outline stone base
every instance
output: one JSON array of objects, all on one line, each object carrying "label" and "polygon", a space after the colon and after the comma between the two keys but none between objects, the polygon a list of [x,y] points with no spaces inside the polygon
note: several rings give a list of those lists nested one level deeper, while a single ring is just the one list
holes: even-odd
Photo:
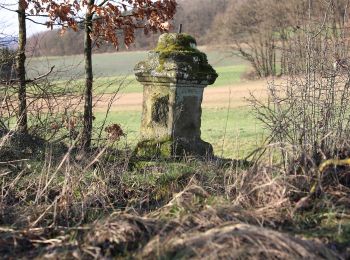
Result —
[{"label": "stone base", "polygon": [[180,139],[175,140],[169,139],[163,140],[147,140],[139,142],[133,154],[137,157],[152,159],[168,159],[176,157],[180,158],[188,156],[203,157],[213,157],[213,148],[211,144],[199,139],[192,140]]}]

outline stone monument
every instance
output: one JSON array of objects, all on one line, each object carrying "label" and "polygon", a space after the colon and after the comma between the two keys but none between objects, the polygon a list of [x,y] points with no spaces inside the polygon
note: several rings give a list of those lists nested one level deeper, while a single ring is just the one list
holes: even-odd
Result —
[{"label": "stone monument", "polygon": [[206,55],[197,49],[195,39],[189,35],[181,33],[167,33],[160,36],[157,47],[150,52],[147,59],[138,63],[135,68],[135,74],[137,79],[143,86],[143,106],[141,128],[141,140],[138,144],[135,150],[135,155],[139,157],[156,158],[166,158],[188,156],[213,156],[213,149],[211,145],[201,139],[201,106],[204,88],[214,83],[218,75],[215,71],[208,63]]}]

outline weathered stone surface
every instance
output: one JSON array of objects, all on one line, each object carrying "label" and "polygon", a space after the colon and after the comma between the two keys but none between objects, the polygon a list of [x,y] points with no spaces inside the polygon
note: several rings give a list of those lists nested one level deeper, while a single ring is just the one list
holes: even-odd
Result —
[{"label": "weathered stone surface", "polygon": [[204,88],[209,84],[213,84],[217,77],[215,70],[209,65],[205,54],[199,51],[196,47],[196,42],[194,38],[186,34],[163,34],[160,38],[156,49],[150,53],[148,59],[137,64],[135,68],[136,79],[144,85],[143,100],[143,108],[141,128],[141,140],[135,151],[136,155],[143,157],[156,157],[169,158],[173,156],[195,155],[204,156],[213,154],[213,150],[211,145],[201,140],[200,136],[201,116],[202,111],[201,106]]},{"label": "weathered stone surface", "polygon": [[138,63],[135,68],[135,74],[139,82],[179,83],[188,84],[210,85],[214,83],[218,75],[212,67],[208,63],[206,54],[199,51],[196,47],[196,42],[194,38],[186,34],[178,34],[172,33],[161,35],[157,46],[154,51],[151,51],[147,60]]}]

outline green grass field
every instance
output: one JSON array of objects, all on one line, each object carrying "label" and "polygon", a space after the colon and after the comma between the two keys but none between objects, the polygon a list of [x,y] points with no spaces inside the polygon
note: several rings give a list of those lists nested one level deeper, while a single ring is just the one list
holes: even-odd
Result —
[{"label": "green grass field", "polygon": [[[127,52],[96,54],[93,57],[93,64],[95,83],[95,93],[113,93],[120,88],[120,93],[133,93],[142,91],[142,87],[135,79],[133,69],[136,64],[147,57],[147,52],[137,51],[139,52]],[[41,57],[28,59],[28,77],[30,78],[44,74],[53,66],[55,66],[54,71],[50,76],[53,82],[60,87],[66,86],[70,89],[79,89],[84,85],[83,58],[80,54],[75,56],[55,57]],[[243,73],[247,70],[248,64],[241,59],[230,52],[218,51],[206,51],[209,62],[216,70],[219,76],[214,86],[225,86],[234,84],[240,82]]]},{"label": "green grass field", "polygon": [[[27,65],[27,72],[29,77],[34,77],[45,73],[53,66],[55,66],[54,74],[50,75],[56,78],[64,80],[73,78],[75,79],[84,78],[84,61],[82,55],[71,55],[73,56],[55,57],[38,57],[28,58]],[[93,69],[95,78],[114,77],[128,75],[133,75],[133,69],[136,64],[147,57],[148,51],[135,51],[133,52],[121,52],[97,54],[93,54]],[[241,65],[246,63],[238,57],[232,54],[232,51],[219,51],[205,50],[209,62],[214,68]]]},{"label": "green grass field", "polygon": [[[137,81],[133,75],[122,75],[120,76],[114,76],[95,78],[95,82],[94,86],[96,94],[110,93],[114,93],[117,91],[120,93],[135,93],[142,92],[142,85]],[[216,67],[216,70],[219,76],[213,86],[215,87],[226,86],[232,85],[240,82],[242,74],[246,71],[247,67],[244,63],[240,65],[236,65],[221,67]],[[84,80],[82,79],[72,81],[68,81],[61,80],[55,83],[61,88],[67,84],[69,89],[81,89],[84,85]]]},{"label": "green grass field", "polygon": [[[213,145],[215,154],[218,156],[223,156],[229,158],[243,158],[263,142],[265,134],[263,128],[246,107],[242,107],[240,108],[235,108],[228,111],[225,109],[203,109],[201,130],[202,134],[202,139],[209,142]],[[130,146],[136,145],[139,135],[139,131],[141,119],[141,112],[135,111],[128,111],[126,112],[113,112],[109,114],[106,123],[106,125],[117,123],[121,125],[125,133],[127,133],[127,137],[122,139],[119,144],[123,147],[126,144]],[[95,126],[99,126],[103,120],[105,115],[104,113],[96,113]]]}]

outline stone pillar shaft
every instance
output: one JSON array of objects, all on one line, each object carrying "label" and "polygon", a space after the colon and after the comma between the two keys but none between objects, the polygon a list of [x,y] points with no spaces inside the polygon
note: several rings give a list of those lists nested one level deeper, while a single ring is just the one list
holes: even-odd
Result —
[{"label": "stone pillar shaft", "polygon": [[213,84],[217,76],[215,70],[209,65],[205,54],[196,49],[196,42],[191,36],[184,34],[165,34],[160,37],[157,48],[152,52],[150,52],[148,59],[137,64],[135,68],[135,72],[137,79],[144,86],[143,99],[143,106],[141,128],[141,140],[136,149],[136,155],[143,156],[170,157],[174,156],[195,155],[203,156],[212,154],[212,146],[201,140],[201,106],[204,88],[209,84]]}]

